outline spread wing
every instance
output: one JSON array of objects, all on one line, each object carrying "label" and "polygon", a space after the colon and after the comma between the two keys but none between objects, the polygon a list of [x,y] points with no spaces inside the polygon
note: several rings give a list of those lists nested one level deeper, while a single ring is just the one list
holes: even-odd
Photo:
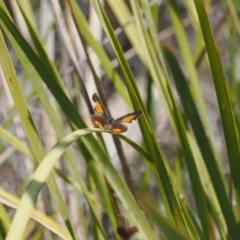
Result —
[{"label": "spread wing", "polygon": [[135,120],[141,116],[142,115],[142,111],[135,111],[137,112],[129,113],[123,116],[116,119],[115,120],[114,122],[117,123],[123,122],[126,123],[130,123],[134,120]]},{"label": "spread wing", "polygon": [[[122,133],[127,131],[129,129],[123,124],[119,123],[115,123],[111,125],[107,123],[107,122],[104,117],[96,114],[94,114],[90,116],[92,122],[94,126],[95,127],[104,129],[109,130],[113,133]],[[107,126],[109,127],[106,127]]]},{"label": "spread wing", "polygon": [[109,117],[100,99],[96,93],[94,93],[92,97],[92,99],[95,103],[96,104],[94,108],[94,111],[105,118],[108,119]]},{"label": "spread wing", "polygon": [[112,124],[111,132],[116,133],[122,133],[127,131],[128,130],[127,126],[123,125],[125,124],[117,123],[113,123],[115,124]]},{"label": "spread wing", "polygon": [[92,114],[90,117],[92,122],[94,126],[95,127],[100,128],[104,128],[104,127],[107,123],[104,117],[96,114]]}]

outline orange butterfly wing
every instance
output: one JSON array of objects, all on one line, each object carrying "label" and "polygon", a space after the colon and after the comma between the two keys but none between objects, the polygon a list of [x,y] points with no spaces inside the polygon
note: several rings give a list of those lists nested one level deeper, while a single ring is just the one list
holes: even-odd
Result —
[{"label": "orange butterfly wing", "polygon": [[112,124],[111,132],[116,133],[122,133],[127,131],[128,130],[127,126],[123,125],[125,124],[117,123],[113,123],[115,124]]},{"label": "orange butterfly wing", "polygon": [[104,117],[101,116],[96,114],[92,114],[90,117],[92,122],[94,126],[100,128],[104,128],[104,127],[107,123]]},{"label": "orange butterfly wing", "polygon": [[104,118],[108,118],[108,115],[103,105],[104,104],[102,104],[100,99],[96,93],[94,93],[92,97],[92,99],[95,103],[96,104],[94,108],[94,111],[99,114],[103,116]]},{"label": "orange butterfly wing", "polygon": [[122,122],[126,123],[130,123],[134,120],[135,120],[141,116],[142,115],[142,111],[135,111],[137,112],[129,113],[123,116],[116,119],[115,122],[117,123]]}]

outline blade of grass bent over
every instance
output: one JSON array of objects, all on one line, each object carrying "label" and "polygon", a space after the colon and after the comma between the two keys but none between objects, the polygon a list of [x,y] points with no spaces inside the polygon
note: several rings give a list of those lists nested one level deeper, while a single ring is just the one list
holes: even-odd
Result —
[{"label": "blade of grass bent over", "polygon": [[53,148],[45,157],[40,163],[35,172],[26,190],[21,199],[21,201],[17,211],[14,217],[7,236],[6,240],[10,240],[18,238],[19,239],[23,239],[25,230],[31,214],[31,212],[37,199],[39,193],[44,184],[47,180],[50,174],[54,167],[55,162],[56,162],[70,144],[78,138],[84,135],[91,133],[91,131],[85,130],[78,130],[80,131],[71,134],[63,138],[60,142],[56,144]]},{"label": "blade of grass bent over", "polygon": [[[80,137],[88,134],[94,131],[102,132],[102,130],[96,129],[84,129],[73,132],[65,137],[52,148],[52,149],[41,162],[39,166],[35,172],[31,181],[28,186],[26,191],[22,197],[20,205],[11,225],[7,239],[8,240],[14,239],[15,236],[19,236],[21,240],[25,229],[30,216],[31,210],[43,185],[49,176],[50,173],[53,169],[55,163],[63,153],[68,146],[74,141]],[[143,220],[144,218],[141,212],[136,207],[136,202],[133,206],[132,203],[133,198],[131,197],[132,201],[128,198],[129,209],[130,215],[135,216],[135,223],[139,228],[140,231],[146,239],[149,237],[154,240],[156,236],[153,235],[151,229],[147,230],[147,223]],[[125,192],[124,187],[127,191],[127,189],[124,183],[120,178],[114,167],[108,168],[105,162],[98,161],[99,165],[99,170],[103,171],[107,177],[110,170],[112,177],[112,183],[116,183],[118,186],[116,192],[117,194],[120,190]],[[125,195],[129,195],[129,189],[125,194]],[[101,157],[97,153],[95,157]],[[108,165],[109,167],[111,163],[109,161]],[[115,181],[121,181],[118,183]],[[123,197],[120,195],[121,199]],[[124,205],[126,206],[123,200]],[[139,222],[144,221],[141,223]]]}]

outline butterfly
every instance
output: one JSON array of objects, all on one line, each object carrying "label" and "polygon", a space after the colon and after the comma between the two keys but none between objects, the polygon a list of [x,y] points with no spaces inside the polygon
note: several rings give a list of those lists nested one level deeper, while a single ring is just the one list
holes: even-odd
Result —
[{"label": "butterfly", "polygon": [[110,131],[113,133],[122,133],[127,131],[128,129],[126,125],[122,124],[123,123],[130,123],[138,118],[142,115],[142,111],[138,111],[131,113],[129,113],[121,117],[115,119],[109,116],[109,115],[102,103],[100,99],[96,93],[94,93],[92,97],[92,99],[95,103],[96,104],[94,108],[95,113],[90,116],[92,122],[95,127],[102,128]]}]

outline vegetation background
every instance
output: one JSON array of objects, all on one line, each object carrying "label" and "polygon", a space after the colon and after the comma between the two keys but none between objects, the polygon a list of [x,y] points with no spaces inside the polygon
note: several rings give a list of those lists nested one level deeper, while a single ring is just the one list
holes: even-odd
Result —
[{"label": "vegetation background", "polygon": [[[240,160],[239,137],[240,122],[239,69],[239,43],[240,27],[239,14],[240,6],[237,0],[212,1],[208,0],[151,0],[105,0],[77,1],[73,0],[11,1],[0,1],[0,156],[0,239],[186,239],[240,239],[239,219],[240,203]],[[93,128],[90,119],[94,106],[91,97],[94,92],[98,93],[105,106],[110,109],[112,116],[117,117],[133,111],[142,110],[144,115],[129,125],[126,134],[112,134],[102,129]]]}]

